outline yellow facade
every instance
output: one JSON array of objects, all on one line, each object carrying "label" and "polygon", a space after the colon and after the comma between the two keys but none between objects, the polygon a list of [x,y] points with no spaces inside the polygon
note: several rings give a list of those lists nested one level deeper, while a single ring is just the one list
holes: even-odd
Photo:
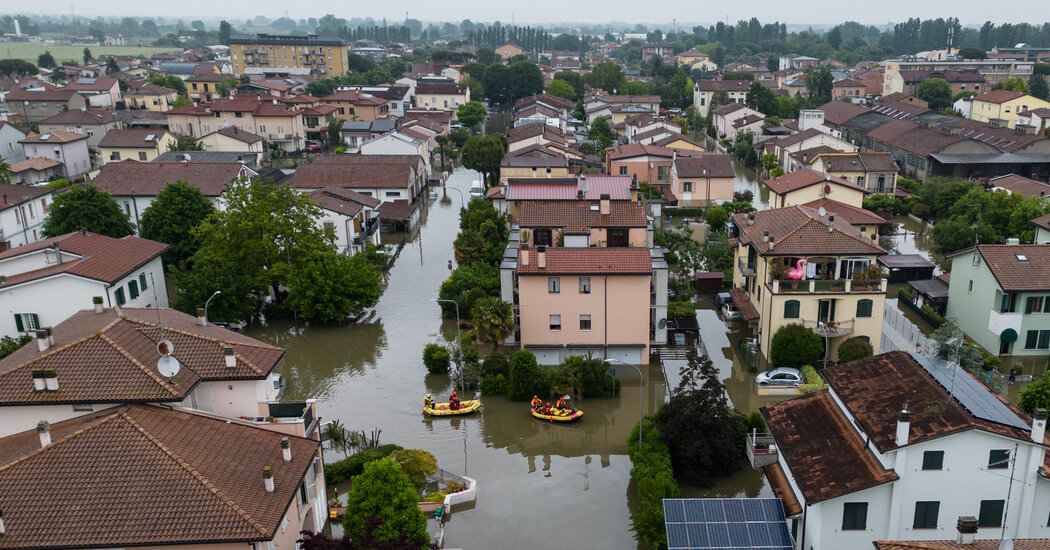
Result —
[{"label": "yellow facade", "polygon": [[856,207],[861,209],[865,193],[859,189],[846,187],[832,181],[828,183],[833,191],[825,197],[821,197],[824,184],[810,185],[787,193],[783,195],[770,191],[769,202],[769,208],[779,208],[798,205],[802,205],[821,198],[826,198]]},{"label": "yellow facade", "polygon": [[973,99],[971,119],[987,123],[990,119],[1001,119],[1007,121],[1008,127],[1013,128],[1020,112],[1042,108],[1050,108],[1050,102],[1039,99],[1028,94],[1020,97],[1000,103],[995,103],[978,100],[980,96]]},{"label": "yellow facade", "polygon": [[127,105],[131,109],[141,109],[160,112],[166,112],[172,108],[172,103],[179,94],[173,90],[165,93],[129,94],[126,91],[123,96]]},{"label": "yellow facade", "polygon": [[501,183],[505,184],[509,179],[530,178],[570,178],[568,166],[563,167],[501,167],[500,172]]},{"label": "yellow facade", "polygon": [[158,138],[158,143],[156,147],[99,147],[99,165],[101,166],[109,162],[117,162],[125,160],[133,160],[143,162],[149,162],[155,159],[161,154],[168,151],[169,146],[173,146],[176,140],[169,132],[164,132],[162,136]]},{"label": "yellow facade", "polygon": [[308,68],[312,76],[323,77],[343,76],[349,71],[348,54],[347,46],[342,40],[319,38],[315,36],[282,36],[261,34],[253,37],[235,37],[230,40],[231,63],[235,75],[240,76],[247,67]]},{"label": "yellow facade", "polygon": [[672,141],[663,143],[661,146],[674,149],[695,151],[700,152],[706,152],[706,149],[698,144],[682,139],[677,139]]}]

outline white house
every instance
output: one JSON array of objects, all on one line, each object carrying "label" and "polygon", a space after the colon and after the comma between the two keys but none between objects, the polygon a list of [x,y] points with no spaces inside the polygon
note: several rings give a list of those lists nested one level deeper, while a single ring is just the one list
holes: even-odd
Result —
[{"label": "white house", "polygon": [[53,160],[62,163],[62,176],[66,179],[73,179],[90,171],[92,166],[88,143],[88,136],[61,131],[56,131],[47,133],[32,135],[19,141],[27,158],[36,158],[40,157]]},{"label": "white house", "polygon": [[382,202],[398,201],[411,202],[420,192],[426,184],[424,163],[420,157],[413,155],[377,155],[344,154],[340,155],[316,155],[312,163],[298,165],[291,184],[296,188],[311,191],[321,189],[336,188],[349,189],[366,196],[378,199]]},{"label": "white house", "polygon": [[426,177],[429,179],[432,173],[430,162],[430,154],[427,140],[401,131],[393,131],[363,142],[360,146],[360,153],[367,156],[382,155],[418,155],[424,160]]},{"label": "white house", "polygon": [[14,336],[23,333],[33,333],[42,327],[57,325],[86,305],[96,296],[102,296],[107,306],[151,307],[168,305],[168,297],[160,255],[170,247],[166,244],[130,236],[119,239],[81,231],[10,249],[0,254],[0,276],[4,277],[0,289],[0,306],[5,314],[0,316],[0,334]]},{"label": "white house", "polygon": [[338,250],[348,255],[363,251],[369,244],[380,245],[379,216],[377,208],[382,202],[378,199],[348,189],[336,187],[329,187],[309,192],[309,198],[323,209],[323,215],[317,222],[324,228],[331,229],[335,236],[335,243]]},{"label": "white house", "polygon": [[21,140],[26,138],[26,135],[13,125],[4,121],[0,120],[0,157],[9,164],[13,164],[25,160],[25,155],[19,143]]},{"label": "white house", "polygon": [[1039,410],[1033,419],[993,392],[969,372],[932,357],[895,351],[825,369],[822,373],[831,389],[761,408],[772,438],[749,438],[747,454],[764,467],[775,495],[781,499],[788,517],[794,520],[795,547],[816,550],[870,547],[875,540],[923,541],[953,538],[958,517],[978,517],[977,539],[1022,538],[1046,538],[1050,533],[1046,518],[1050,509],[1050,470],[1046,465],[1046,410]]},{"label": "white house", "polygon": [[42,225],[53,198],[53,192],[51,188],[11,184],[0,184],[0,252],[19,246],[38,241],[42,234]]}]

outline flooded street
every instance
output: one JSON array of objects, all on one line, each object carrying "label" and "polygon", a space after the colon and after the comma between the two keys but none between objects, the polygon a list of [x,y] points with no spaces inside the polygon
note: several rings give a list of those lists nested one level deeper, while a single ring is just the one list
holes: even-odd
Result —
[{"label": "flooded street", "polygon": [[[446,265],[453,256],[452,243],[458,231],[459,195],[450,191],[448,201],[425,201],[421,231],[406,245],[387,276],[386,289],[371,318],[355,325],[306,327],[304,323],[281,321],[249,328],[246,334],[289,350],[278,369],[287,380],[286,400],[318,398],[323,420],[338,419],[350,430],[382,429],[381,442],[426,449],[435,455],[441,468],[476,479],[480,487],[475,508],[453,513],[446,530],[448,547],[474,549],[507,548],[638,548],[630,530],[629,507],[634,487],[629,485],[631,464],[626,454],[626,438],[638,419],[640,390],[633,368],[616,369],[623,382],[623,393],[618,398],[584,400],[578,403],[586,416],[573,425],[548,425],[529,416],[527,403],[511,402],[503,397],[485,397],[481,413],[461,418],[425,418],[421,415],[422,399],[428,392],[444,399],[451,389],[448,376],[428,375],[420,357],[425,343],[456,337],[454,321],[442,321],[438,305],[430,301],[449,272]],[[645,370],[647,380],[643,405],[646,415],[662,402],[666,391],[658,365]],[[466,193],[476,173],[459,170],[449,180],[449,185]],[[342,458],[340,453],[326,450],[328,462]]]}]

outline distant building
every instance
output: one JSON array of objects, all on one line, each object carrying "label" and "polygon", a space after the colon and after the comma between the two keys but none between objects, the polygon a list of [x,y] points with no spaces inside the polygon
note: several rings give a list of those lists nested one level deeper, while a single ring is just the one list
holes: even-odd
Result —
[{"label": "distant building", "polygon": [[88,136],[61,131],[54,131],[41,134],[36,134],[21,140],[24,155],[28,158],[46,158],[62,163],[62,177],[69,180],[74,179],[90,171],[92,167],[91,158],[88,146]]},{"label": "distant building", "polygon": [[324,38],[313,35],[287,36],[264,34],[251,36],[234,36],[230,38],[230,59],[234,74],[240,76],[248,68],[308,68],[313,77],[332,77],[345,75],[349,70],[348,51],[346,42],[337,38]]},{"label": "distant building", "polygon": [[994,90],[972,98],[971,114],[970,119],[1013,128],[1021,113],[1039,109],[1050,109],[1050,102],[1036,98],[1027,94],[1005,90]]}]

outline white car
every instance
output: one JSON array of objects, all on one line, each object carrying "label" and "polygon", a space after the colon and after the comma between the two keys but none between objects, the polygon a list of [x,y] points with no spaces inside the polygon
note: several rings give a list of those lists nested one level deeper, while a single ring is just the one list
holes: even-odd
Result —
[{"label": "white car", "polygon": [[475,197],[483,197],[485,194],[485,190],[482,182],[478,181],[473,181],[469,192],[470,196]]},{"label": "white car", "polygon": [[755,380],[758,385],[763,386],[797,386],[805,382],[798,368],[780,367],[765,372],[759,373]]},{"label": "white car", "polygon": [[726,320],[738,320],[742,319],[742,315],[735,305],[732,301],[728,301],[723,304],[721,309],[723,316]]}]

